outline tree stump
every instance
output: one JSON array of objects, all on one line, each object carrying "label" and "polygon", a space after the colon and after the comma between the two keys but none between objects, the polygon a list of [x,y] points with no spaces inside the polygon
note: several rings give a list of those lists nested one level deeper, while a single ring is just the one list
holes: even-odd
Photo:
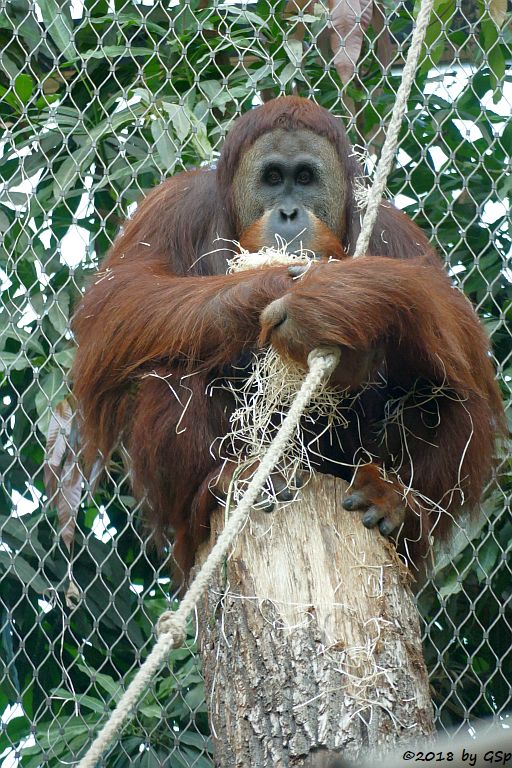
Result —
[{"label": "tree stump", "polygon": [[[384,751],[403,741],[414,742],[433,733],[433,716],[428,679],[423,657],[418,617],[409,585],[410,574],[397,556],[393,546],[376,531],[363,528],[360,513],[345,512],[341,505],[346,483],[329,476],[319,476],[306,485],[299,500],[270,514],[254,510],[225,565],[219,569],[199,612],[200,643],[216,765],[220,768],[288,768],[299,766],[315,768],[336,766],[335,755],[354,759],[362,749]],[[224,510],[219,510],[212,519],[211,542],[198,554],[201,562],[224,524]]]}]

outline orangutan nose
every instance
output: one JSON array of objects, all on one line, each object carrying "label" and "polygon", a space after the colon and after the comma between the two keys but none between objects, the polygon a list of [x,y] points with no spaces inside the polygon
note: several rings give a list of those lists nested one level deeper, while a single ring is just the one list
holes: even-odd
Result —
[{"label": "orangutan nose", "polygon": [[282,205],[274,209],[271,213],[266,224],[266,229],[268,238],[275,243],[276,235],[283,240],[293,248],[297,248],[303,240],[308,240],[308,230],[310,226],[310,220],[307,212],[304,207],[295,205],[291,202],[290,205]]},{"label": "orangutan nose", "polygon": [[281,207],[278,210],[281,223],[287,224],[288,222],[292,222],[298,218],[299,212],[298,207],[289,208]]}]

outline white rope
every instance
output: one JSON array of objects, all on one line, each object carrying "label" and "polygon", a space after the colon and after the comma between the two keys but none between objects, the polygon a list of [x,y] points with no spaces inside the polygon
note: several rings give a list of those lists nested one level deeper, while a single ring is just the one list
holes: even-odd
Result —
[{"label": "white rope", "polygon": [[[225,526],[203,565],[187,591],[176,612],[166,612],[160,617],[157,627],[158,639],[149,655],[119,701],[116,707],[76,768],[95,768],[103,753],[116,737],[137,703],[141,695],[172,649],[180,646],[185,641],[188,618],[207,589],[211,577],[222,562],[243,526],[259,492],[286,448],[310,400],[320,385],[336,367],[340,358],[340,351],[335,348],[313,350],[308,357],[309,371],[277,434],[251,480],[242,499]],[[367,249],[397,145],[399,133],[432,9],[435,0],[424,0],[421,5],[397,96],[371,190],[368,196],[365,214],[353,258],[364,255]]]},{"label": "white rope", "polygon": [[141,694],[163,662],[170,650],[182,644],[185,638],[188,618],[207,589],[211,576],[221,564],[245,522],[261,488],[279,460],[293,434],[308,403],[322,382],[326,380],[339,363],[340,351],[336,347],[312,350],[308,358],[309,371],[275,438],[251,480],[241,501],[229,519],[199,572],[186,593],[177,611],[165,613],[159,620],[158,627],[160,634],[154,647],[123,695],[106,723],[79,764],[77,768],[94,768],[105,750],[115,738],[136,704]]},{"label": "white rope", "polygon": [[367,198],[365,214],[353,257],[357,258],[366,254],[373,229],[376,220],[388,177],[397,147],[401,125],[415,76],[419,58],[434,4],[434,0],[423,0],[421,4],[401,80],[379,160],[374,174],[372,186]]}]

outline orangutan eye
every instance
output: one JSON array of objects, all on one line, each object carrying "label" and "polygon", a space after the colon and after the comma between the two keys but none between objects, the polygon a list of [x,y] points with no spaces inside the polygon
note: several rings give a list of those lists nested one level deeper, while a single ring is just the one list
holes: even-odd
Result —
[{"label": "orangutan eye", "polygon": [[303,169],[298,172],[296,179],[297,184],[306,185],[310,184],[313,179],[313,175],[309,169]]},{"label": "orangutan eye", "polygon": [[282,174],[278,169],[274,168],[269,168],[265,174],[264,179],[267,184],[271,186],[276,186],[282,182]]}]

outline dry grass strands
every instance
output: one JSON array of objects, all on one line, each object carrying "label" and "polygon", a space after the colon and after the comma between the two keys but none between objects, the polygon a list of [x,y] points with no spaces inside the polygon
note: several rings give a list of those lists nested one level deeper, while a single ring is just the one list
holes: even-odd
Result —
[{"label": "dry grass strands", "polygon": [[[280,357],[271,346],[262,352],[254,354],[252,372],[239,386],[229,380],[227,384],[235,399],[237,406],[230,419],[230,431],[221,443],[221,453],[227,462],[237,461],[236,456],[244,456],[244,466],[257,465],[266,452],[294,400],[304,378],[304,370],[299,366]],[[324,382],[312,399],[303,417],[305,421],[316,421],[323,417],[326,421],[326,432],[336,426],[346,427],[348,423],[343,413],[347,406],[341,392]],[[295,480],[300,472],[312,473],[307,442],[299,425],[295,432],[295,439],[288,445],[274,471],[282,475],[291,490],[295,490]],[[238,502],[250,478],[245,477],[237,482],[232,494],[234,502]],[[271,478],[263,490],[262,502],[277,501]]]}]

